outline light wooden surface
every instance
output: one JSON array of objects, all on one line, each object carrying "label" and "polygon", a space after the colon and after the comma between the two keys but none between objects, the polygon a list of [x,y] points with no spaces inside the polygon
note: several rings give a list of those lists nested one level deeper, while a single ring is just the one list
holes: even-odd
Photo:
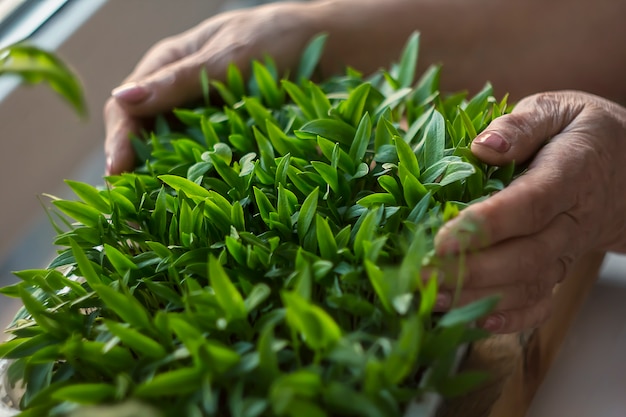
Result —
[{"label": "light wooden surface", "polygon": [[482,370],[491,374],[491,381],[471,394],[463,397],[446,401],[438,417],[524,417],[538,388],[545,377],[560,348],[573,320],[594,284],[605,254],[591,254],[580,259],[562,284],[556,289],[552,317],[548,322],[533,332],[495,336],[474,345],[462,369]]}]

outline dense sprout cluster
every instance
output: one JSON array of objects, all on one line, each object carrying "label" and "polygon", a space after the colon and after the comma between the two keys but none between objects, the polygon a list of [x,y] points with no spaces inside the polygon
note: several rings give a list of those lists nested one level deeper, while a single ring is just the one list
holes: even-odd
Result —
[{"label": "dense sprout cluster", "polygon": [[480,130],[507,110],[506,100],[497,102],[489,85],[470,100],[463,94],[444,96],[439,91],[439,67],[432,67],[414,84],[419,36],[410,37],[400,62],[367,78],[350,68],[345,75],[318,84],[310,80],[325,41],[323,35],[312,40],[294,77],[280,79],[270,58],[252,64],[252,76],[247,82],[236,67],[230,66],[226,82],[210,81],[204,76],[205,102],[197,107],[174,110],[175,120],[159,119],[153,131],[134,141],[141,163],[135,172],[107,178],[108,186],[98,188],[83,183],[67,181],[79,200],[54,200],[50,215],[58,231],[59,254],[47,269],[17,272],[21,282],[1,290],[4,295],[22,298],[25,307],[10,330],[14,338],[0,346],[0,357],[14,359],[9,377],[27,382],[21,405],[25,415],[67,415],[85,405],[139,402],[152,405],[146,415],[181,416],[401,416],[409,402],[428,390],[447,395],[459,394],[480,381],[483,375],[452,373],[458,347],[485,335],[470,325],[493,307],[494,299],[484,300],[437,317],[433,315],[438,280],[424,275],[422,266],[433,261],[433,236],[442,223],[467,205],[503,188],[511,179],[513,167],[488,167],[473,159],[467,146]]}]

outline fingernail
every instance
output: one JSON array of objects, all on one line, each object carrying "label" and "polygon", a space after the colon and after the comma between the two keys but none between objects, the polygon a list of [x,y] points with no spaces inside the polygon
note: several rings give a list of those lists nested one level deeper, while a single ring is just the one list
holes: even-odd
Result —
[{"label": "fingernail", "polygon": [[496,133],[492,132],[487,132],[489,133],[482,134],[476,137],[473,142],[474,144],[478,144],[489,148],[499,153],[503,153],[507,152],[510,148],[510,143],[506,140],[500,135]]},{"label": "fingernail", "polygon": [[505,323],[505,317],[501,314],[496,314],[488,317],[483,324],[483,328],[491,332],[498,332],[504,327]]},{"label": "fingernail", "polygon": [[150,95],[150,91],[144,86],[140,85],[136,83],[128,83],[114,89],[111,94],[118,100],[120,100],[128,104],[138,104],[146,100]]},{"label": "fingernail", "polygon": [[438,311],[449,309],[451,301],[451,297],[449,293],[441,292],[437,294],[434,309]]}]

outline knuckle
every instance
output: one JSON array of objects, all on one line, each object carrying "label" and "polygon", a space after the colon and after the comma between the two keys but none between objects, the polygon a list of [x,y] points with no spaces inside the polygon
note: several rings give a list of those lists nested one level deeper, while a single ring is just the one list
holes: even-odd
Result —
[{"label": "knuckle", "polygon": [[519,292],[523,298],[523,303],[522,303],[524,307],[531,307],[537,305],[545,296],[546,290],[546,286],[543,280],[539,279],[530,283],[526,283],[519,288]]},{"label": "knuckle", "polygon": [[497,124],[498,130],[503,129],[507,138],[519,138],[526,139],[532,137],[534,127],[525,113],[515,113],[515,112],[503,116],[495,120],[493,124]]},{"label": "knuckle", "polygon": [[529,280],[536,281],[541,270],[541,266],[544,262],[539,262],[545,252],[545,249],[539,240],[531,238],[533,244],[529,245],[524,255],[517,258],[517,267],[515,274],[519,280]]},{"label": "knuckle", "polygon": [[156,55],[170,54],[179,49],[178,48],[179,42],[177,42],[176,37],[167,37],[157,42],[151,47],[148,50],[145,55],[145,57]]},{"label": "knuckle", "polygon": [[119,110],[119,106],[116,102],[114,98],[111,97],[107,99],[103,108],[103,117],[105,121],[105,122],[114,118],[118,112]]},{"label": "knuckle", "polygon": [[534,313],[530,316],[531,318],[529,322],[527,327],[534,328],[538,327],[546,322],[551,316],[552,312],[552,308],[551,297],[535,307]]},{"label": "knuckle", "polygon": [[558,269],[559,269],[556,283],[559,283],[563,281],[569,273],[573,264],[574,264],[575,258],[572,254],[565,254],[558,258]]}]

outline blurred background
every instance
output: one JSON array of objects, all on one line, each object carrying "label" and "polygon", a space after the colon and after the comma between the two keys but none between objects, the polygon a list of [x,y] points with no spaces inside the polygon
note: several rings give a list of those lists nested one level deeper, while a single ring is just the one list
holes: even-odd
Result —
[{"label": "blurred background", "polygon": [[[104,168],[102,107],[112,89],[129,73],[145,51],[158,40],[185,30],[214,14],[230,9],[250,6],[270,1],[254,0],[0,0],[0,47],[28,36],[38,45],[54,50],[79,73],[84,86],[90,115],[87,121],[81,121],[57,96],[44,86],[18,87],[16,80],[0,78],[0,220],[0,287],[15,282],[11,271],[44,267],[54,255],[53,230],[49,225],[39,199],[46,203],[43,193],[64,197],[70,197],[62,179],[72,179],[101,185]],[[604,263],[599,279],[571,329],[560,354],[535,400],[527,417],[622,417],[626,416],[626,299],[626,262],[623,257],[609,254]],[[6,328],[19,304],[3,296],[0,300],[0,327]]]}]

